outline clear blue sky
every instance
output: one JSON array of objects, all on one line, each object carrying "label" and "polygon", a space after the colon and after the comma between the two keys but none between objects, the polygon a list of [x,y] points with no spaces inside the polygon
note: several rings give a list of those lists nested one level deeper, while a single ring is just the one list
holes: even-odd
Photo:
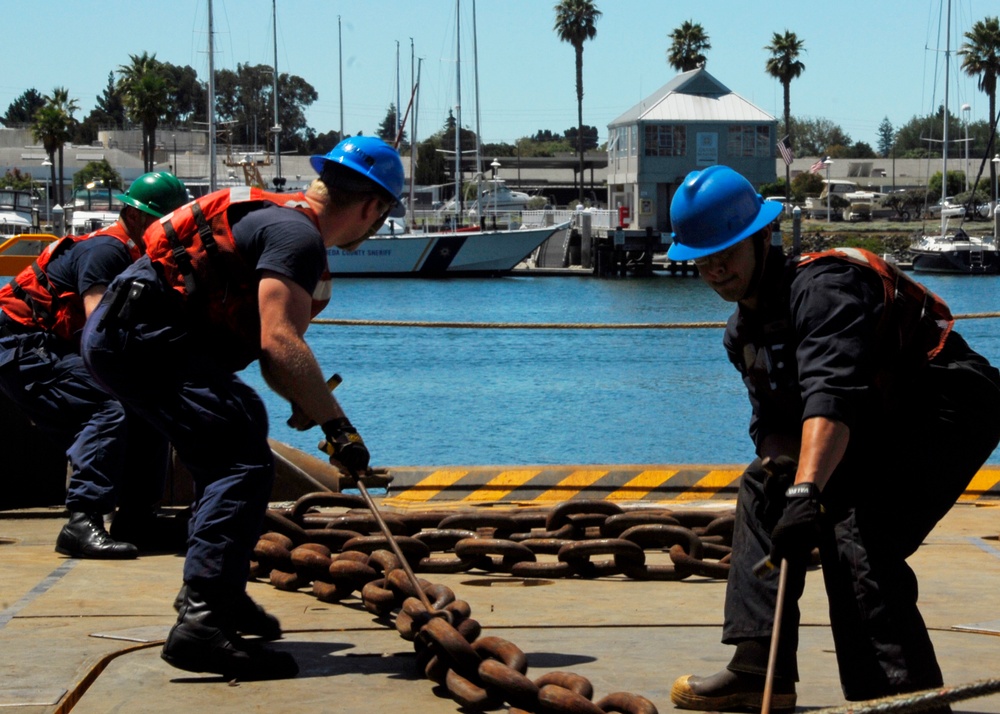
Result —
[{"label": "clear blue sky", "polygon": [[[702,23],[711,41],[706,69],[731,89],[778,118],[782,112],[782,86],[763,71],[772,34],[790,29],[804,42],[805,73],[792,83],[792,114],[800,118],[826,118],[841,126],[853,140],[877,144],[877,127],[885,116],[898,128],[914,116],[927,114],[943,101],[944,0],[839,0],[835,3],[806,0],[668,2],[664,0],[596,0],[601,13],[596,36],[584,49],[584,123],[597,127],[603,143],[608,123],[675,76],[665,59],[671,31],[687,19]],[[344,132],[373,134],[396,98],[397,42],[401,80],[401,105],[406,108],[411,80],[411,52],[422,61],[417,137],[421,140],[441,128],[456,102],[455,0],[277,0],[278,71],[299,75],[315,87],[320,99],[306,112],[310,125],[319,132],[341,129],[339,46],[342,54]],[[84,118],[106,85],[109,72],[145,50],[173,64],[192,66],[203,81],[207,76],[207,0],[0,0],[4,21],[4,67],[0,75],[0,113],[29,87],[45,94],[64,85],[82,108],[76,118]],[[475,0],[481,133],[484,142],[510,142],[544,128],[559,133],[577,124],[573,49],[553,32],[555,0]],[[235,69],[237,63],[271,64],[274,54],[271,0],[214,0],[217,68]],[[473,0],[461,0],[462,124],[476,128],[472,19]],[[970,120],[988,120],[988,99],[958,70],[959,59],[953,55],[949,103],[954,113],[968,103]],[[975,21],[1000,14],[998,0],[952,0],[952,51]]]}]

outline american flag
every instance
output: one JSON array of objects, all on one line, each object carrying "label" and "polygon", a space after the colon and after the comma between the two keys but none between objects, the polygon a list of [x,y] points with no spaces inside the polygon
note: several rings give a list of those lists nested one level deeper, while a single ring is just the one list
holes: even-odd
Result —
[{"label": "american flag", "polygon": [[826,166],[825,162],[828,157],[823,157],[818,160],[810,167],[809,172],[812,173],[817,173],[823,170]]},{"label": "american flag", "polygon": [[777,145],[779,151],[786,165],[789,165],[793,162],[794,156],[790,147],[786,142],[788,137],[786,136],[779,141]]}]

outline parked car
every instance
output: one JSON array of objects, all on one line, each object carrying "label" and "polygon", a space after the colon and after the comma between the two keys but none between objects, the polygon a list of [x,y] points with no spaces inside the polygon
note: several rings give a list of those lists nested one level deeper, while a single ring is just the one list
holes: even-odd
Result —
[{"label": "parked car", "polygon": [[963,205],[956,203],[953,196],[948,196],[927,207],[927,212],[933,217],[940,217],[943,211],[945,216],[963,216],[965,213],[965,208]]}]

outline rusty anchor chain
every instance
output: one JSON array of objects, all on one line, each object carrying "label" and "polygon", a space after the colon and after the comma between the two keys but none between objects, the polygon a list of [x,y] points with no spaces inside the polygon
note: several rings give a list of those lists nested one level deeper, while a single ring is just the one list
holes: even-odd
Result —
[{"label": "rusty anchor chain", "polygon": [[[381,618],[391,619],[399,635],[414,644],[418,665],[425,676],[443,687],[456,702],[474,711],[507,705],[512,713],[545,711],[572,714],[657,714],[651,701],[637,694],[616,691],[594,702],[593,686],[586,678],[571,672],[551,672],[531,679],[526,656],[515,644],[498,637],[481,637],[482,625],[472,617],[471,607],[448,587],[417,577],[417,573],[499,572],[522,578],[579,578],[622,577],[640,580],[682,580],[693,576],[727,578],[734,515],[693,510],[630,508],[599,500],[568,501],[548,509],[533,508],[483,512],[386,513],[374,518],[367,499],[337,492],[304,495],[289,508],[268,510],[265,531],[254,549],[252,575],[282,590],[299,591],[309,588],[317,599],[331,603],[358,596],[366,610]],[[647,563],[647,555],[663,562]]]}]

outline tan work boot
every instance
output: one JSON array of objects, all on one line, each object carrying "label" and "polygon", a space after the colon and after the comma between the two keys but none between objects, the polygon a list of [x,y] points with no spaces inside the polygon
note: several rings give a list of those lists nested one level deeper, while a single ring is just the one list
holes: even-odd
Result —
[{"label": "tan work boot", "polygon": [[[760,711],[763,699],[765,676],[732,671],[728,669],[724,669],[717,673],[706,677],[686,675],[679,678],[674,682],[671,692],[671,700],[677,708],[704,711],[724,711],[748,709]],[[770,709],[774,712],[789,712],[795,709],[796,701],[795,682],[786,680],[776,680],[773,686]]]}]

